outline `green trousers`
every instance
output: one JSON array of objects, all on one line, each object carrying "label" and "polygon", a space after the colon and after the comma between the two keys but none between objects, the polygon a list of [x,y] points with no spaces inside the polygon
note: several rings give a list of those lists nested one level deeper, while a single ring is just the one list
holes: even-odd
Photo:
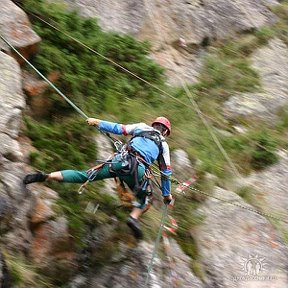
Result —
[{"label": "green trousers", "polygon": [[[135,179],[131,174],[123,173],[123,169],[127,168],[128,162],[122,159],[120,154],[118,154],[111,160],[111,164],[106,162],[94,175],[88,170],[84,171],[74,170],[62,170],[61,173],[63,177],[63,182],[70,183],[83,183],[88,180],[93,181],[103,180],[104,179],[117,177],[121,180],[128,185],[128,186],[132,191],[135,184]],[[136,193],[135,194],[137,200],[137,204],[136,202],[134,206],[142,209],[145,207],[146,193],[145,191],[141,191]],[[138,178],[139,184],[143,179],[145,172],[145,166],[139,162],[137,169],[138,169]]]}]

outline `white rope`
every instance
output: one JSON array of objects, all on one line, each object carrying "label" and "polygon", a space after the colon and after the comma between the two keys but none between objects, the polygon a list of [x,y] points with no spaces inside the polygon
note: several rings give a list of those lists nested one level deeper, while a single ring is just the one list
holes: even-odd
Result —
[{"label": "white rope", "polygon": [[[181,85],[186,93],[186,94],[194,109],[200,118],[202,122],[208,131],[212,138],[215,143],[224,157],[227,161],[229,165],[232,169],[234,173],[237,177],[242,178],[242,177],[238,170],[227,153],[217,137],[210,126],[208,122],[203,115],[198,105],[194,99],[193,98],[192,94],[188,88],[186,81],[183,78],[176,74],[176,77],[181,80]],[[149,0],[144,0],[144,3],[149,16],[152,23],[154,23],[154,21],[151,6],[151,1]],[[165,38],[164,33],[161,33],[161,32],[155,24],[154,26],[155,32],[156,32],[161,40],[163,45],[167,42]],[[175,62],[171,61],[170,62],[172,63],[175,72],[177,71]],[[168,45],[169,49],[170,49],[172,54],[174,54],[172,47]],[[159,20],[159,14],[158,17],[154,17]]]}]

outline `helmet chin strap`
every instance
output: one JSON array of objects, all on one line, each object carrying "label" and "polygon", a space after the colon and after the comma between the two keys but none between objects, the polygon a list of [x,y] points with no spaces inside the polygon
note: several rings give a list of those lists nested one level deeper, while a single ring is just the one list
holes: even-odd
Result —
[{"label": "helmet chin strap", "polygon": [[157,130],[157,125],[152,125],[152,127],[158,131],[159,131],[162,136],[167,136],[168,132],[168,129],[163,125],[160,126],[164,128],[164,129],[159,130],[158,128]]},{"label": "helmet chin strap", "polygon": [[168,129],[166,129],[161,133],[162,135],[163,136],[167,136]]}]

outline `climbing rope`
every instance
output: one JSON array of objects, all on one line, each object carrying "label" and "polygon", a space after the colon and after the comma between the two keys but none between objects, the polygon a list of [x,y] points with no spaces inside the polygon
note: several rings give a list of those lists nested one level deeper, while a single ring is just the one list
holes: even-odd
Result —
[{"label": "climbing rope", "polygon": [[153,251],[152,256],[148,265],[146,277],[145,283],[145,287],[148,287],[150,275],[151,272],[153,267],[155,257],[156,257],[158,249],[160,244],[160,240],[164,229],[164,224],[166,220],[168,213],[168,206],[169,205],[165,204],[163,210],[161,219],[160,223],[160,227],[158,231],[154,247]]},{"label": "climbing rope", "polygon": [[[199,107],[196,101],[195,101],[191,92],[188,88],[186,81],[175,72],[176,77],[180,80],[181,85],[185,92],[188,98],[192,105],[192,107],[189,104],[189,108],[193,107],[210,135],[218,148],[226,160],[236,176],[240,178],[242,178],[242,177],[238,170],[225,150],[223,146],[210,126]],[[151,5],[151,1],[149,0],[144,0],[144,3],[152,24],[153,24],[155,31],[160,39],[160,41],[163,46],[167,42],[165,38],[165,33],[162,33],[161,29],[154,22],[154,19],[160,19],[160,17],[155,17],[153,18]],[[175,62],[171,61],[170,61],[174,68],[174,71],[177,71],[177,68]],[[169,46],[172,55],[174,55],[174,51],[173,51],[171,46]]]},{"label": "climbing rope", "polygon": [[[81,41],[67,33],[59,29],[59,28],[45,20],[40,17],[34,13],[30,12],[28,13],[32,15],[36,18],[50,27],[62,34],[66,36],[77,43],[81,46],[86,48],[87,49],[91,52],[97,55],[103,59],[109,62],[115,66],[146,84],[156,90],[169,97],[175,101],[187,107],[191,106],[187,103],[182,101],[166,91],[160,88],[136,74],[131,71],[113,60],[105,56]],[[19,3],[16,4],[23,9],[25,12],[25,7]]]},{"label": "climbing rope", "polygon": [[[77,106],[63,93],[46,77],[29,61],[5,38],[0,33],[0,38],[27,64],[42,78],[58,93],[61,97],[79,113],[84,119],[88,119],[89,117]],[[120,151],[122,147],[122,142],[117,139],[113,138],[109,133],[105,133],[103,132],[96,126],[97,129],[103,134],[108,137],[115,147],[117,151]]]},{"label": "climbing rope", "polygon": [[[30,11],[28,13],[36,18],[40,21],[44,23],[48,26],[57,31],[61,33],[85,48],[102,58],[131,75],[153,88],[164,94],[177,102],[181,103],[182,104],[187,107],[191,106],[175,97],[169,93],[161,89],[153,84],[127,69],[111,59],[103,55],[94,49],[90,47],[76,38],[65,32],[64,32],[58,28],[34,13]],[[269,150],[264,146],[255,141],[252,140],[244,134],[242,134],[242,136],[253,143],[257,146],[262,148],[263,149],[268,152],[274,152]],[[216,119],[200,111],[200,115],[205,118],[215,122],[219,125],[221,125]],[[19,3],[16,4],[25,11],[25,7]],[[154,22],[151,23],[154,25],[154,30],[158,30],[156,26],[155,28]],[[227,160],[227,153],[225,152],[222,154],[226,154],[225,157]],[[207,94],[203,90],[201,93]],[[55,22],[54,20],[50,19],[48,20]],[[228,162],[230,162],[231,167],[231,163],[229,159]],[[248,124],[249,128],[251,127]],[[235,171],[235,168],[232,169]],[[238,171],[235,173],[238,174]],[[190,96],[190,100],[191,102],[191,98]],[[175,76],[179,77],[178,75]],[[175,65],[175,63],[172,64]],[[190,90],[189,93],[191,93]],[[219,144],[216,145],[219,146]],[[162,34],[161,32],[160,35]]]},{"label": "climbing rope", "polygon": [[[133,73],[124,67],[120,65],[114,61],[102,55],[98,52],[66,33],[34,14],[37,18],[59,32],[60,32],[84,47],[118,67],[140,80],[164,94],[168,96],[178,102],[190,108],[191,106],[177,98],[144,79]],[[236,175],[242,177],[238,171],[226,152],[214,133],[210,127],[206,119],[203,122],[204,115],[199,108],[198,105],[192,97],[191,93],[188,88],[186,82],[182,85],[188,97],[194,108],[211,135],[214,141],[229,164]],[[274,216],[268,213],[259,211],[249,207],[227,200],[221,198],[210,194],[206,192],[199,190],[193,187],[187,187],[194,192],[200,193],[208,197],[211,197],[223,202],[245,209],[266,217],[279,221],[286,222],[287,220]],[[84,117],[87,119],[87,116],[74,104],[58,89],[44,76],[33,66],[13,47],[9,45],[7,40],[0,35],[1,38],[27,63],[46,81],[76,110]],[[145,284],[148,285],[149,277],[153,264],[154,259],[156,255],[160,240],[161,236],[161,232],[163,231],[163,223],[167,215],[167,206],[166,204],[163,212],[159,230],[154,248],[153,254],[148,268],[148,272]],[[170,182],[177,184],[181,184],[178,180],[172,178]],[[164,35],[161,32],[160,35]],[[179,77],[180,80],[184,81]],[[112,141],[114,142],[114,138]]]},{"label": "climbing rope", "polygon": [[[286,223],[288,223],[288,219],[283,219],[285,218],[275,216],[268,212],[262,211],[257,210],[250,207],[245,206],[238,203],[236,203],[232,200],[227,200],[217,196],[211,194],[211,193],[200,190],[191,186],[187,186],[186,188],[195,193],[198,193],[225,203],[247,210],[268,218]],[[161,175],[166,175],[161,171],[157,171],[155,167],[153,165],[151,168],[153,172],[156,175],[161,177]],[[175,178],[171,177],[170,178],[171,183],[178,185],[179,185],[183,184]]]},{"label": "climbing rope", "polygon": [[[76,38],[65,32],[61,30],[54,25],[50,23],[34,13],[29,10],[29,14],[32,15],[40,21],[44,23],[48,26],[66,36],[91,52],[95,54],[119,68],[141,81],[169,97],[175,101],[187,107],[191,108],[190,105],[184,102],[146,80],[142,78],[128,69],[109,58],[103,55],[94,49],[90,47]],[[236,175],[242,175],[238,171],[226,152],[221,146],[221,144],[214,133],[209,127],[209,124],[206,119],[210,119],[210,120],[218,123],[216,119],[204,113],[199,109],[197,113],[203,120],[204,118],[205,125],[208,131],[216,143],[218,147],[232,168]],[[255,141],[253,141],[248,137],[243,134],[242,136],[248,140],[253,142],[257,146],[271,153],[267,148],[260,144]],[[163,42],[162,33],[159,33],[157,26],[152,21],[152,23],[156,32],[161,35],[162,42]],[[192,105],[197,105],[192,95],[188,96],[189,100],[193,102]],[[19,3],[16,4],[25,11],[25,7]],[[186,88],[184,89],[187,90],[188,89],[187,84],[185,84]],[[53,19],[48,19],[51,21],[55,22]],[[182,81],[177,74],[176,76]],[[190,95],[192,93],[188,90]],[[176,63],[171,63],[174,65]]]}]

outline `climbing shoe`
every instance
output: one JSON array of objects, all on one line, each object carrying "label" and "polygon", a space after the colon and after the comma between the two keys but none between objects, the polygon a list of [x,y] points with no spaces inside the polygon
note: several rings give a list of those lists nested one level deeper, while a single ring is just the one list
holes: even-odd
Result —
[{"label": "climbing shoe", "polygon": [[128,227],[132,230],[133,234],[136,239],[143,239],[143,233],[140,227],[140,225],[137,219],[134,218],[130,216],[129,215],[129,219],[128,217],[126,224],[127,222]]},{"label": "climbing shoe", "polygon": [[23,180],[24,185],[25,184],[29,184],[35,182],[44,182],[47,178],[48,176],[49,175],[41,172],[34,172],[36,173],[31,173],[26,175]]}]

